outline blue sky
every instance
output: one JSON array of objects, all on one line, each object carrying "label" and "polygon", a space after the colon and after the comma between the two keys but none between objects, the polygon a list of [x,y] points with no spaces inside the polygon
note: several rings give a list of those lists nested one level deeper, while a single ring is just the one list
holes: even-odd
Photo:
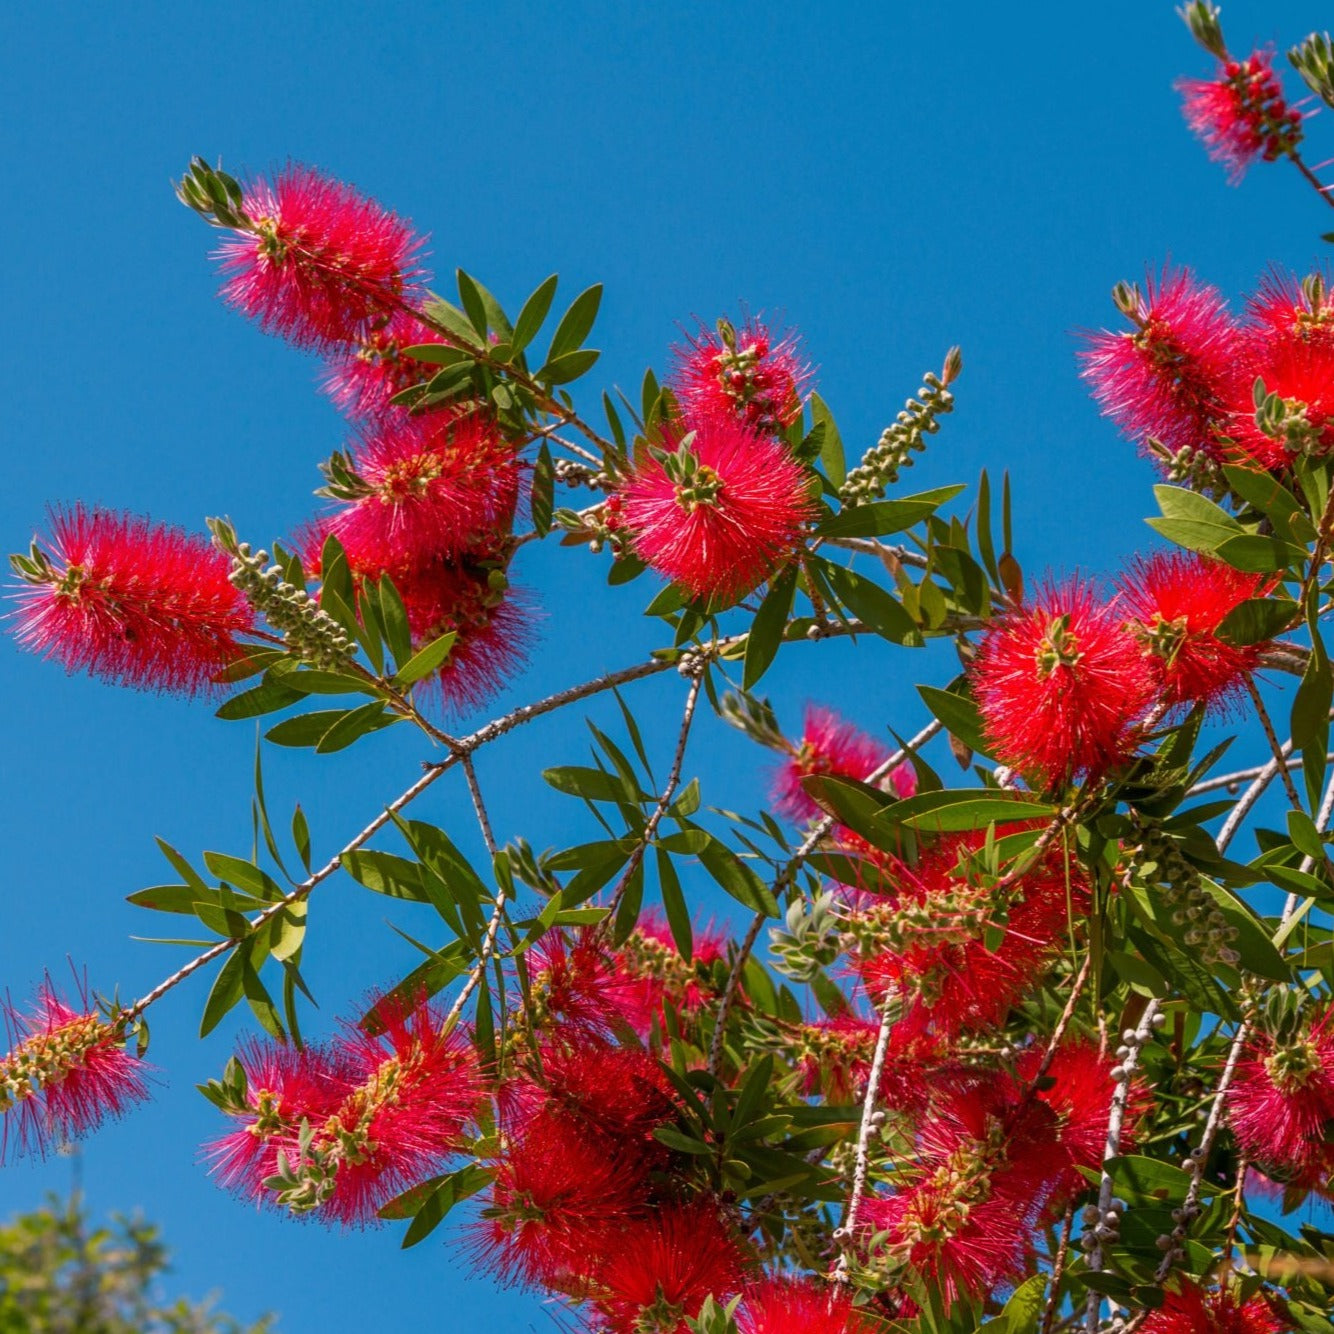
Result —
[{"label": "blue sky", "polygon": [[[552,270],[572,294],[594,280],[606,283],[595,384],[634,386],[693,322],[749,305],[799,329],[850,450],[869,444],[952,342],[965,348],[957,411],[905,483],[914,491],[1009,467],[1015,484],[1017,549],[1025,568],[1108,572],[1146,543],[1152,473],[1097,415],[1075,374],[1073,331],[1111,320],[1109,287],[1171,257],[1236,295],[1274,261],[1303,270],[1319,257],[1325,211],[1291,171],[1258,169],[1236,190],[1185,133],[1170,82],[1208,67],[1166,3],[1107,6],[954,4],[841,6],[426,5],[256,4],[29,7],[0,19],[0,112],[6,125],[0,252],[11,349],[0,365],[6,460],[0,524],[7,551],[24,548],[48,502],[87,499],[195,527],[219,512],[264,544],[310,515],[316,463],[342,442],[341,421],[316,389],[317,366],[220,307],[207,254],[215,238],[173,200],[170,184],[194,152],[256,171],[297,158],[351,181],[428,229],[440,285],[461,264],[514,308]],[[184,850],[246,851],[252,727],[213,721],[208,707],[130,694],[60,673],[0,643],[5,922],[0,934],[0,981],[19,999],[69,955],[100,988],[138,994],[174,965],[179,952],[129,941],[160,927],[123,896],[167,877],[151,840],[159,833]],[[205,988],[192,985],[154,1012],[154,1057],[165,1079],[152,1105],[86,1143],[83,1174],[94,1209],[145,1207],[174,1246],[179,1291],[225,1290],[227,1307],[247,1317],[277,1307],[286,1334],[486,1319],[506,1329],[549,1327],[539,1305],[476,1280],[443,1235],[402,1256],[393,1231],[340,1234],[254,1214],[213,1187],[197,1157],[218,1122],[191,1085],[219,1072],[237,1030],[193,1039]],[[655,641],[639,614],[647,584],[607,594],[598,561],[553,547],[527,550],[515,574],[544,608],[531,669],[495,710],[626,662]],[[838,705],[870,731],[922,725],[913,680],[944,681],[951,655],[830,644],[794,651],[766,687],[793,726],[806,697]],[[301,799],[326,855],[410,780],[422,748],[396,732],[336,758],[273,755],[268,780],[275,809]],[[378,899],[339,881],[314,902],[307,968],[329,1018],[412,961]],[[561,839],[571,813],[536,777],[543,763],[581,761],[585,731],[572,715],[522,732],[479,762],[500,838]],[[743,809],[759,801],[766,759],[713,727],[686,766],[708,765],[706,800]],[[1323,5],[1231,0],[1224,15],[1232,44],[1294,41],[1329,18]],[[67,1162],[0,1172],[0,1215],[67,1184]],[[660,753],[668,745],[681,688],[674,675],[633,695]],[[471,840],[461,787],[443,784],[422,813]],[[1318,162],[1329,130],[1324,116],[1310,125]]]}]

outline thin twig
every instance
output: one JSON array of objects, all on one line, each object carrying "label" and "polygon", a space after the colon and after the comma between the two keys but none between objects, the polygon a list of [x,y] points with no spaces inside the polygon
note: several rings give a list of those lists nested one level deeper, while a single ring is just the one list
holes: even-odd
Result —
[{"label": "thin twig", "polygon": [[[1093,1243],[1088,1253],[1087,1267],[1091,1272],[1100,1270],[1103,1262],[1103,1241],[1113,1235],[1116,1228],[1107,1226],[1115,1187],[1107,1164],[1118,1156],[1126,1108],[1134,1073],[1142,1048],[1151,1038],[1160,1002],[1155,998],[1149,1002],[1136,1028],[1124,1036],[1124,1046],[1118,1049],[1119,1064],[1114,1072],[1116,1080],[1110,1104],[1097,1207],[1098,1219],[1092,1230]],[[1091,1289],[1086,1304],[1084,1324],[1088,1334],[1096,1332],[1101,1308],[1101,1294]]]},{"label": "thin twig", "polygon": [[1051,1334],[1053,1325],[1059,1305],[1059,1297],[1060,1285],[1068,1255],[1073,1227],[1074,1205],[1067,1207],[1064,1217],[1060,1241],[1057,1253],[1054,1260],[1050,1280],[1050,1294],[1046,1305],[1039,1334]]},{"label": "thin twig", "polygon": [[704,673],[708,667],[703,667],[692,678],[683,713],[671,769],[661,794],[619,879],[610,896],[604,924],[613,921],[618,906],[654,837],[661,822],[674,797],[680,782],[686,748],[702,685]]},{"label": "thin twig", "polygon": [[[739,989],[740,980],[767,916],[762,912],[756,915],[739,945],[720,999],[709,1055],[708,1070],[716,1077],[721,1067],[727,1020]],[[776,897],[783,888],[792,884],[800,868],[837,823],[833,816],[824,815],[810,830],[800,846],[775,877],[772,888]],[[885,777],[939,733],[944,725],[938,720],[934,719],[901,749],[879,765],[867,775],[864,781],[872,785]]]},{"label": "thin twig", "polygon": [[1282,746],[1282,760],[1270,760],[1258,772],[1254,780],[1230,812],[1218,836],[1216,843],[1220,854],[1225,852],[1231,841],[1254,806],[1264,794],[1281,764],[1285,764],[1293,746],[1291,740]]},{"label": "thin twig", "polygon": [[1294,810],[1300,811],[1304,809],[1301,800],[1291,776],[1291,772],[1285,761],[1290,751],[1283,749],[1278,740],[1272,721],[1254,680],[1248,676],[1246,680],[1246,685],[1275,761],[1275,768],[1279,775]]},{"label": "thin twig", "polygon": [[882,1006],[876,1044],[863,1103],[855,1156],[852,1190],[847,1203],[842,1223],[834,1238],[842,1243],[843,1250],[837,1267],[838,1275],[845,1277],[847,1270],[847,1253],[852,1244],[868,1176],[870,1137],[875,1124],[876,1102],[887,1053],[895,1003],[893,991],[888,988]]},{"label": "thin twig", "polygon": [[[1272,760],[1265,763],[1200,781],[1187,790],[1187,797],[1194,797],[1222,789],[1226,789],[1235,794],[1243,783],[1249,783],[1274,766]],[[1291,770],[1300,767],[1304,761],[1299,757],[1289,757],[1285,762],[1287,768]],[[1326,755],[1326,763],[1334,761],[1334,752]]]},{"label": "thin twig", "polygon": [[461,763],[480,829],[488,852],[494,857],[497,850],[497,846],[477,778],[472,754],[464,754]]},{"label": "thin twig", "polygon": [[1307,166],[1295,145],[1286,149],[1286,155],[1300,173],[1312,186],[1320,198],[1328,205],[1334,206],[1334,199],[1330,195],[1331,187],[1321,182],[1319,178],[1311,168]]},{"label": "thin twig", "polygon": [[1091,951],[1085,957],[1073,984],[1070,995],[1055,1028],[1052,1033],[1039,1066],[1028,1083],[1020,1102],[1021,1107],[1027,1103],[1036,1092],[1038,1086],[1049,1070],[1057,1050],[1072,1019],[1079,1000],[1090,973],[1092,957]]}]

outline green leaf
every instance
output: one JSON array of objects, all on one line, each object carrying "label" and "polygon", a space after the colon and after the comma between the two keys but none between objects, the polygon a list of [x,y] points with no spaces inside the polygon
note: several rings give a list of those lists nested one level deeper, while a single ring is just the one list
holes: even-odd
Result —
[{"label": "green leaf", "polygon": [[1270,473],[1225,464],[1223,471],[1229,486],[1235,493],[1270,520],[1279,536],[1292,539],[1301,545],[1313,541],[1317,535],[1300,501]]},{"label": "green leaf", "polygon": [[594,284],[581,293],[572,303],[558,324],[547,355],[548,369],[553,362],[582,347],[595,322],[602,295],[602,284]]},{"label": "green leaf", "polygon": [[1313,588],[1307,612],[1307,619],[1311,634],[1311,651],[1293,702],[1291,716],[1291,735],[1295,748],[1301,752],[1304,776],[1311,808],[1317,809],[1324,780],[1325,762],[1329,739],[1329,712],[1334,691],[1329,662],[1317,622],[1317,598]]},{"label": "green leaf", "polygon": [[553,385],[566,384],[580,377],[590,369],[600,357],[600,351],[593,349],[580,349],[549,360],[536,374],[536,378]]},{"label": "green leaf", "polygon": [[1229,538],[1217,546],[1214,552],[1218,559],[1243,572],[1262,573],[1281,571],[1291,567],[1300,568],[1307,558],[1307,549],[1283,541],[1279,538],[1260,534],[1245,534]]},{"label": "green leaf", "polygon": [[430,901],[423,887],[420,864],[390,853],[373,850],[358,849],[343,854],[340,859],[340,866],[365,888],[392,898],[422,902]]},{"label": "green leaf", "polygon": [[1270,932],[1248,906],[1227,888],[1207,878],[1201,878],[1201,886],[1211,897],[1230,927],[1237,933],[1232,945],[1240,957],[1240,966],[1249,972],[1273,981],[1288,982],[1292,981],[1292,971],[1273,944]]},{"label": "green leaf", "polygon": [[989,755],[985,734],[985,725],[975,702],[967,691],[965,678],[959,678],[956,689],[943,690],[929,686],[920,685],[916,688],[930,711],[946,728],[948,732],[966,745],[971,750],[983,755]]},{"label": "green leaf", "polygon": [[711,836],[708,844],[697,854],[700,862],[723,890],[752,911],[771,917],[779,916],[778,906],[769,888],[759,876],[722,842]]},{"label": "green leaf", "polygon": [[1196,492],[1160,483],[1153,488],[1164,518],[1147,520],[1148,524],[1170,541],[1191,550],[1213,553],[1227,540],[1245,534],[1242,526],[1222,508]]},{"label": "green leaf", "polygon": [[879,585],[844,567],[830,562],[822,562],[822,570],[840,601],[873,631],[889,641],[909,647],[921,647],[924,641],[918,626],[903,606]]},{"label": "green leaf", "polygon": [[823,427],[819,457],[826,476],[835,490],[842,486],[846,478],[845,455],[840,433],[827,405],[818,393],[812,393],[810,399],[813,423],[816,428]]},{"label": "green leaf", "polygon": [[160,850],[185,883],[207,898],[213,892],[204,880],[192,867],[182,854],[160,837],[155,839]]},{"label": "green leaf", "polygon": [[207,1036],[243,997],[245,957],[238,948],[227,958],[219,972],[210,991],[201,1020],[200,1038]]},{"label": "green leaf", "polygon": [[534,464],[534,470],[530,493],[530,513],[535,530],[540,537],[545,537],[551,528],[554,503],[554,467],[548,443],[543,441]]},{"label": "green leaf", "polygon": [[297,803],[295,807],[292,819],[292,832],[293,842],[303,866],[308,875],[312,870],[311,856],[311,843],[308,822],[301,805]]},{"label": "green leaf", "polygon": [[480,293],[476,285],[463,269],[457,268],[456,279],[462,306],[473,328],[481,338],[485,339],[488,331],[488,324],[485,307]]},{"label": "green leaf", "polygon": [[127,902],[148,909],[165,912],[193,915],[195,902],[199,899],[199,890],[185,885],[163,885],[143,889],[127,896]]},{"label": "green leaf", "polygon": [[398,670],[393,679],[395,689],[405,689],[434,673],[448,658],[457,637],[455,632],[451,631],[440,636],[426,645],[415,654]]},{"label": "green leaf", "polygon": [[772,583],[755,616],[746,639],[743,675],[743,689],[749,691],[757,684],[771,664],[778,651],[794,602],[798,573],[797,565],[788,565]]},{"label": "green leaf", "polygon": [[998,1316],[980,1328],[988,1334],[1034,1334],[1039,1325],[1045,1304],[1045,1296],[1049,1275],[1041,1273],[1030,1276],[1015,1290]]},{"label": "green leaf", "polygon": [[402,1250],[413,1247],[430,1235],[455,1205],[473,1196],[491,1181],[493,1173],[476,1163],[469,1163],[443,1179],[419,1207],[401,1242]]},{"label": "green leaf", "polygon": [[205,851],[202,858],[210,871],[221,880],[253,894],[260,899],[272,902],[283,898],[283,892],[273,879],[252,863],[240,858],[226,854]]},{"label": "green leaf", "polygon": [[281,679],[267,678],[258,685],[228,699],[217,710],[215,716],[225,720],[241,720],[264,715],[284,708],[304,698],[306,692],[295,688]]},{"label": "green leaf", "polygon": [[[1142,1155],[1123,1155],[1108,1160],[1105,1166],[1116,1187],[1115,1194],[1130,1203],[1168,1202],[1179,1204],[1184,1201],[1193,1178],[1183,1170],[1161,1160]],[[1204,1178],[1204,1191],[1214,1194],[1216,1189]]]},{"label": "green leaf", "polygon": [[659,887],[664,910],[672,937],[679,954],[688,962],[693,956],[693,938],[691,918],[671,856],[660,846],[656,851]]},{"label": "green leaf", "polygon": [[392,725],[402,720],[395,715],[389,713],[379,701],[372,701],[346,713],[325,732],[315,747],[316,753],[323,754],[331,753],[347,747],[365,735]]},{"label": "green leaf", "polygon": [[384,630],[386,642],[397,664],[402,664],[412,656],[412,643],[410,625],[404,604],[390,576],[386,575],[379,580],[376,595],[380,621]]},{"label": "green leaf", "polygon": [[1249,598],[1238,604],[1221,622],[1217,631],[1219,637],[1239,646],[1253,645],[1272,639],[1289,629],[1299,614],[1299,608],[1294,601],[1284,598]]},{"label": "green leaf", "polygon": [[651,798],[638,785],[602,770],[584,766],[559,766],[544,770],[542,776],[549,785],[561,792],[582,797],[591,801],[606,801],[619,803],[647,801]]},{"label": "green leaf", "polygon": [[984,790],[947,790],[922,794],[894,803],[879,819],[880,824],[887,820],[918,830],[933,832],[952,832],[982,829],[994,822],[1010,822],[1052,817],[1057,813],[1057,807],[1034,800],[1024,793]]},{"label": "green leaf", "polygon": [[539,331],[549,312],[558,284],[558,276],[552,273],[526,300],[515,323],[511,344],[512,354],[517,356],[528,346]]}]

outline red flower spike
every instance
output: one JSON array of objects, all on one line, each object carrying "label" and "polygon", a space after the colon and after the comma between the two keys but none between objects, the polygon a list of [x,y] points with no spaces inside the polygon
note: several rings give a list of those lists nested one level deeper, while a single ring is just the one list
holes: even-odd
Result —
[{"label": "red flower spike", "polygon": [[205,539],[143,518],[81,505],[50,512],[51,537],[15,562],[24,582],[16,591],[15,637],[22,646],[61,663],[69,672],[82,671],[115,684],[192,696],[211,691],[216,675],[244,652],[236,637],[252,631],[253,618],[241,594],[229,583],[229,560]]},{"label": "red flower spike", "polygon": [[842,1287],[806,1278],[771,1277],[749,1289],[737,1317],[739,1334],[874,1334],[878,1327],[855,1308],[850,1294]]},{"label": "red flower spike", "polygon": [[531,951],[532,986],[543,1007],[567,1032],[574,1029],[605,1035],[610,1034],[635,988],[616,967],[612,954],[595,930],[583,930],[570,940],[560,931],[548,931]]},{"label": "red flower spike", "polygon": [[1334,1123],[1334,1010],[1327,1009],[1295,1038],[1278,1040],[1264,1033],[1253,1034],[1244,1046],[1226,1101],[1227,1118],[1240,1147],[1267,1175],[1305,1187],[1328,1188],[1327,1181],[1334,1164],[1334,1151],[1327,1139],[1328,1127]]},{"label": "red flower spike", "polygon": [[[795,823],[804,822],[823,813],[801,786],[801,778],[811,774],[832,774],[864,781],[891,755],[887,749],[830,710],[816,705],[807,705],[802,739],[775,775],[771,793],[777,810]],[[911,797],[916,792],[916,775],[910,763],[897,765],[882,782],[901,798]]]},{"label": "red flower spike", "polygon": [[300,1156],[298,1143],[303,1119],[314,1125],[325,1123],[342,1101],[352,1080],[346,1066],[329,1047],[310,1046],[300,1049],[285,1044],[249,1040],[235,1056],[245,1076],[245,1100],[226,1110],[238,1123],[237,1128],[211,1142],[205,1149],[220,1185],[247,1199],[277,1204],[269,1184],[279,1171],[279,1155],[296,1164]]},{"label": "red flower spike", "polygon": [[[1316,273],[1299,282],[1288,274],[1272,272],[1248,303],[1248,319],[1243,331],[1245,357],[1234,388],[1229,433],[1244,459],[1268,470],[1288,466],[1296,454],[1326,455],[1334,448],[1334,308],[1327,298],[1324,275]],[[1282,401],[1281,420],[1274,421],[1264,414],[1264,428],[1258,420],[1253,387],[1258,379],[1267,393]]]},{"label": "red flower spike", "polygon": [[796,336],[788,334],[775,337],[765,325],[750,319],[739,332],[728,321],[721,321],[717,334],[703,329],[683,347],[674,349],[677,368],[670,384],[690,417],[737,416],[761,433],[776,435],[800,417],[811,370],[801,359]]},{"label": "red flower spike", "polygon": [[714,963],[726,957],[727,936],[708,930],[694,932],[692,956],[688,961],[679,952],[666,922],[654,912],[644,916],[616,955],[616,966],[625,983],[622,1018],[642,1037],[647,1038],[656,1022],[659,1032],[665,1032],[664,1007],[669,1006],[681,1017],[689,1021],[715,994],[708,975]]},{"label": "red flower spike", "polygon": [[985,636],[970,671],[973,690],[985,723],[988,741],[998,759],[1023,773],[1046,790],[1083,777],[1095,779],[1131,755],[1136,744],[1135,725],[1150,701],[1153,686],[1137,643],[1126,633],[1114,608],[1097,602],[1090,586],[1077,580],[1041,591],[1034,603],[998,617]]},{"label": "red flower spike", "polygon": [[336,1165],[333,1189],[321,1206],[321,1214],[339,1222],[374,1222],[377,1209],[394,1195],[435,1172],[460,1145],[463,1128],[476,1111],[483,1090],[476,1055],[466,1035],[460,1028],[441,1036],[442,1014],[427,1002],[410,1009],[385,1000],[372,1012],[381,1031],[373,1035],[362,1026],[349,1026],[335,1046],[335,1057],[345,1064],[351,1086],[326,1123],[318,1128],[310,1150],[313,1159],[325,1153]]},{"label": "red flower spike", "polygon": [[477,708],[491,698],[522,665],[532,632],[528,599],[511,588],[504,571],[509,549],[507,538],[493,538],[473,548],[459,559],[437,559],[423,566],[390,572],[406,608],[415,647],[422,647],[449,631],[457,635],[449,656],[430,684],[448,711],[460,713]]},{"label": "red flower spike", "polygon": [[1227,1290],[1220,1289],[1204,1292],[1188,1281],[1180,1280],[1179,1290],[1167,1292],[1163,1306],[1151,1314],[1141,1327],[1142,1334],[1282,1334],[1292,1328],[1290,1323],[1276,1314],[1263,1295],[1258,1294],[1240,1305]]},{"label": "red flower spike", "polygon": [[576,1296],[586,1288],[588,1270],[597,1257],[596,1243],[610,1230],[644,1215],[648,1203],[643,1160],[616,1150],[576,1119],[556,1108],[543,1108],[507,1142],[497,1162],[488,1204],[469,1234],[469,1248],[477,1266],[505,1282],[554,1288]]},{"label": "red flower spike", "polygon": [[375,325],[399,310],[421,276],[415,265],[423,242],[401,218],[348,186],[305,166],[289,165],[271,183],[256,181],[245,190],[242,210],[251,224],[216,251],[225,280],[220,293],[228,303],[259,323],[262,330],[287,338],[298,347],[323,349],[362,341]]},{"label": "red flower spike", "polygon": [[755,588],[801,549],[805,525],[814,512],[807,490],[807,474],[781,444],[761,436],[739,419],[718,416],[691,423],[696,429],[660,459],[647,457],[622,488],[622,517],[637,554],[655,570],[697,597],[732,603]]},{"label": "red flower spike", "polygon": [[91,1132],[109,1117],[115,1117],[148,1096],[143,1064],[126,1050],[126,1035],[121,1027],[89,1007],[84,996],[76,1009],[63,1000],[48,978],[39,988],[31,1011],[23,1014],[6,1002],[2,1009],[9,1048],[0,1058],[0,1165],[13,1133],[16,1155],[40,1157],[51,1147]]},{"label": "red flower spike", "polygon": [[338,537],[353,571],[415,570],[438,558],[458,559],[489,532],[508,529],[513,520],[518,491],[517,461],[493,422],[477,412],[456,418],[439,413],[416,417],[403,414],[379,417],[364,425],[350,463],[360,494],[321,525],[322,533]]},{"label": "red flower spike", "polygon": [[1189,270],[1164,268],[1159,281],[1147,280],[1147,298],[1125,297],[1136,327],[1134,333],[1103,331],[1085,336],[1081,372],[1103,412],[1130,438],[1145,448],[1150,437],[1160,441],[1174,454],[1184,449],[1198,450],[1220,460],[1225,452],[1219,438],[1228,428],[1237,384],[1238,330],[1219,291],[1198,281]]},{"label": "red flower spike", "polygon": [[1302,139],[1302,114],[1286,105],[1279,79],[1272,69],[1272,53],[1257,50],[1245,60],[1221,63],[1213,80],[1180,79],[1176,85],[1183,98],[1183,113],[1190,128],[1205,145],[1209,158],[1225,166],[1230,183],[1237,184],[1256,157],[1270,162],[1295,148]]},{"label": "red flower spike", "polygon": [[1245,681],[1256,671],[1267,643],[1237,645],[1219,638],[1217,632],[1228,614],[1247,599],[1264,596],[1274,581],[1262,575],[1244,573],[1202,555],[1172,552],[1137,560],[1120,582],[1131,630],[1144,646],[1146,664],[1156,679],[1160,698],[1168,705],[1222,704],[1243,691]]},{"label": "red flower spike", "polygon": [[390,400],[400,392],[430,379],[439,367],[405,356],[405,348],[446,342],[440,335],[407,310],[396,310],[388,319],[374,322],[351,349],[336,351],[329,360],[324,378],[324,387],[338,408],[351,419],[364,419],[381,415],[389,408]]},{"label": "red flower spike", "polygon": [[721,1217],[716,1202],[705,1200],[661,1208],[651,1217],[605,1234],[600,1249],[603,1259],[596,1269],[597,1306],[608,1334],[688,1334],[687,1317],[694,1318],[708,1295],[723,1304],[742,1287],[746,1265],[740,1242]]}]

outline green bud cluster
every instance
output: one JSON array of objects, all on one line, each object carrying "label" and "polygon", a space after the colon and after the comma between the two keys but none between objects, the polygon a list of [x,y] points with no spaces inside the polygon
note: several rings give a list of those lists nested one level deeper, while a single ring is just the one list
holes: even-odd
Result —
[{"label": "green bud cluster", "polygon": [[1147,442],[1148,449],[1164,464],[1167,480],[1172,484],[1185,486],[1203,495],[1220,500],[1228,494],[1228,487],[1218,463],[1203,450],[1188,446],[1172,452],[1157,438],[1150,438]]},{"label": "green bud cluster", "polygon": [[192,159],[189,170],[175,188],[178,198],[211,225],[236,230],[254,230],[254,223],[244,209],[242,188],[237,180],[218,168],[211,168],[203,158],[197,156]]},{"label": "green bud cluster", "polygon": [[1289,50],[1288,59],[1308,87],[1330,107],[1334,107],[1334,46],[1329,33],[1312,33],[1299,45]]},{"label": "green bud cluster", "polygon": [[1164,897],[1173,910],[1173,923],[1184,928],[1181,943],[1198,952],[1205,963],[1238,965],[1240,957],[1232,945],[1238,935],[1237,929],[1231,926],[1204,885],[1200,873],[1185,859],[1176,842],[1154,825],[1143,830],[1139,847],[1132,854],[1133,865],[1141,878],[1165,891]]},{"label": "green bud cluster", "polygon": [[285,643],[303,660],[318,668],[331,671],[349,666],[355,657],[356,647],[340,624],[319,606],[307,591],[288,582],[281,567],[277,565],[266,566],[269,554],[262,549],[253,553],[248,543],[237,542],[229,527],[216,521],[211,523],[217,545],[233,559],[229,580],[284,639]]},{"label": "green bud cluster", "polygon": [[875,446],[866,452],[858,466],[851,470],[839,491],[840,498],[845,505],[854,505],[876,500],[890,486],[897,482],[900,471],[913,465],[913,453],[925,451],[926,437],[939,431],[939,417],[953,411],[955,399],[948,387],[958,376],[962,368],[962,358],[958,347],[950,349],[940,376],[928,371],[915,397],[909,398],[893,424],[885,429]]},{"label": "green bud cluster", "polygon": [[1228,53],[1219,21],[1219,7],[1206,0],[1191,0],[1191,2],[1180,7],[1178,13],[1186,24],[1197,43],[1213,56],[1221,61],[1227,61]]},{"label": "green bud cluster", "polygon": [[803,900],[797,899],[787,908],[784,928],[772,928],[770,934],[774,965],[780,972],[798,982],[809,983],[824,969],[836,961],[841,951],[840,922],[834,911],[834,896],[828,893],[820,893],[808,907]]}]

